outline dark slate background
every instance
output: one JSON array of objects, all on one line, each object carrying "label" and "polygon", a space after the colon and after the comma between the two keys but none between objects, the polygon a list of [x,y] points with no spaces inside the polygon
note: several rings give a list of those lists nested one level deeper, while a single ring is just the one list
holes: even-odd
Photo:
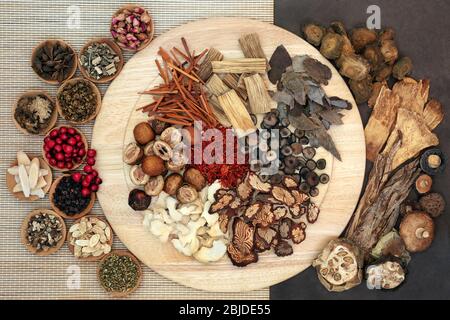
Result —
[{"label": "dark slate background", "polygon": [[[446,119],[436,130],[441,142],[441,148],[450,157],[450,115],[448,111],[450,107],[450,1],[446,0],[292,0],[275,0],[275,24],[296,34],[300,34],[301,26],[312,21],[326,25],[335,20],[342,20],[348,28],[364,25],[369,15],[366,12],[368,5],[378,5],[381,9],[381,28],[389,26],[396,30],[396,40],[401,55],[408,55],[413,59],[414,65],[413,78],[429,78],[431,82],[431,96],[440,100],[446,111]],[[449,244],[450,200],[449,204],[445,213],[436,220],[436,236],[431,248],[422,253],[412,255],[412,260],[408,267],[407,281],[400,288],[390,291],[368,290],[364,283],[357,287],[342,293],[330,293],[319,283],[315,271],[311,267],[300,274],[282,283],[271,288],[271,299],[450,299],[450,249]],[[450,199],[449,164],[445,173],[435,178],[433,190],[442,192],[446,199]],[[369,115],[369,108],[364,105],[358,107],[365,124]]]}]

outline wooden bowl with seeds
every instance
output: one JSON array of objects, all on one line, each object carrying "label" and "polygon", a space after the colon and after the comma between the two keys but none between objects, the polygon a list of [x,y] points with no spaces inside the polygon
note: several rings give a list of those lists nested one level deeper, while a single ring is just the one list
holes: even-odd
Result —
[{"label": "wooden bowl with seeds", "polygon": [[[51,210],[47,209],[35,209],[27,215],[27,217],[23,220],[21,228],[21,239],[22,243],[26,246],[27,250],[33,254],[39,256],[47,256],[52,254],[58,251],[63,245],[65,241],[67,232],[66,226],[64,221],[62,217],[55,212]],[[58,221],[60,222],[61,226],[61,234],[62,236],[56,244],[52,247],[47,250],[39,250],[31,244],[28,239],[28,231],[29,223],[33,217],[40,213],[44,213],[55,216]]]},{"label": "wooden bowl with seeds", "polygon": [[[103,84],[111,81],[117,77],[121,71],[124,65],[124,58],[121,50],[119,46],[113,41],[107,38],[98,38],[91,40],[84,45],[80,51],[78,61],[81,74],[86,78],[95,83]],[[97,79],[91,76],[88,70],[84,66],[82,62],[82,57],[89,47],[94,44],[105,44],[109,46],[115,53],[119,59],[115,65],[116,72],[114,74]],[[111,62],[114,64],[114,61]]]},{"label": "wooden bowl with seeds", "polygon": [[[73,77],[78,67],[77,60],[78,62],[76,51],[68,43],[63,40],[57,39],[50,39],[44,41],[40,43],[32,50],[31,59],[31,65],[33,70],[40,79],[45,82],[53,85],[61,83]],[[57,44],[67,47],[72,54],[73,52],[73,57],[71,58],[72,62],[72,66],[67,72],[66,76],[60,81],[57,79],[47,79],[42,76],[37,70],[39,70],[39,67],[36,62],[37,56],[41,49],[47,46],[49,47]]]},{"label": "wooden bowl with seeds", "polygon": [[[56,108],[60,116],[67,121],[74,124],[84,124],[92,120],[96,117],[99,112],[101,108],[102,99],[101,92],[93,82],[87,79],[78,77],[79,78],[74,78],[64,82],[59,88],[56,95]],[[67,116],[65,109],[68,107],[61,104],[61,97],[63,92],[67,86],[75,84],[79,82],[83,82],[89,86],[95,96],[95,104],[93,112],[85,119],[81,121],[75,121]]]},{"label": "wooden bowl with seeds", "polygon": [[[114,250],[102,258],[102,260],[98,263],[97,270],[97,277],[100,284],[107,293],[111,294],[112,297],[117,298],[122,298],[126,297],[137,290],[142,280],[142,269],[140,261],[132,254],[128,251],[124,250]],[[125,291],[112,291],[104,286],[101,277],[101,268],[104,262],[112,255],[116,255],[120,257],[123,256],[129,257],[137,267],[137,276],[136,285],[132,288]]]},{"label": "wooden bowl with seeds", "polygon": [[[67,235],[68,245],[69,249],[76,258],[85,261],[97,261],[103,258],[105,255],[110,253],[113,241],[113,232],[111,227],[105,219],[96,215],[89,215],[77,220],[69,229]],[[87,244],[82,246],[76,244],[76,240],[81,240],[82,244]],[[94,249],[98,246],[97,250]]]},{"label": "wooden bowl with seeds", "polygon": [[54,197],[55,195],[56,188],[60,182],[63,177],[70,177],[70,175],[65,175],[58,177],[52,184],[49,193],[49,198],[52,209],[61,216],[66,219],[72,219],[70,220],[79,219],[87,215],[92,209],[94,205],[96,197],[95,193],[93,191],[91,194],[89,202],[86,208],[82,211],[76,214],[72,215],[70,215],[64,212],[56,206]]},{"label": "wooden bowl with seeds", "polygon": [[[16,127],[22,132],[27,135],[46,134],[55,126],[58,117],[58,113],[56,107],[55,101],[50,96],[47,92],[39,90],[31,90],[26,92],[19,96],[12,108],[12,115],[13,121]],[[16,109],[18,111],[19,103],[22,99],[38,97],[39,96],[43,96],[53,104],[53,109],[50,118],[46,122],[46,126],[40,129],[39,132],[35,133],[30,132],[19,123],[16,117]]]},{"label": "wooden bowl with seeds", "polygon": [[[14,189],[17,184],[16,179],[15,181],[15,176],[11,174],[7,170],[6,175],[6,183],[8,189],[15,198],[21,201],[34,201],[40,199],[37,195],[32,195],[28,198],[24,195],[22,191],[16,192],[15,193]],[[41,189],[44,191],[44,195],[48,193],[52,185],[53,177],[52,171],[50,167],[42,158],[38,158],[39,159],[40,169],[44,169],[48,171],[48,174],[43,177],[46,183],[46,185]],[[18,165],[18,162],[16,158],[9,167],[10,168]],[[37,158],[31,156],[30,160]]]}]

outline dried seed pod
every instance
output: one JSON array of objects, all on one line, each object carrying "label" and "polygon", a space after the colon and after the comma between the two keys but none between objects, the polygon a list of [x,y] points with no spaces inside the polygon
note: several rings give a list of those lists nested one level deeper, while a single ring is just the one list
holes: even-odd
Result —
[{"label": "dried seed pod", "polygon": [[370,264],[366,269],[366,283],[368,288],[385,289],[385,290],[397,288],[399,286],[403,283],[406,277],[406,272],[401,261],[393,257],[388,257]]},{"label": "dried seed pod", "polygon": [[355,101],[359,104],[361,104],[367,102],[371,96],[373,87],[372,80],[370,77],[368,77],[360,81],[350,80],[349,82],[349,86],[355,98]]},{"label": "dried seed pod", "polygon": [[384,61],[388,64],[394,64],[395,62],[398,58],[399,53],[395,43],[394,40],[382,40],[380,44],[380,51],[384,58]]},{"label": "dried seed pod", "polygon": [[318,171],[319,170],[324,170],[326,167],[326,160],[324,159],[318,159],[316,163]]},{"label": "dried seed pod", "polygon": [[413,68],[413,64],[411,58],[407,57],[402,57],[401,59],[397,61],[393,67],[392,72],[395,79],[401,80],[403,79],[411,73]]},{"label": "dried seed pod", "polygon": [[427,193],[431,190],[432,184],[432,179],[429,175],[425,174],[421,174],[417,179],[415,183],[415,186],[418,193],[423,194]]},{"label": "dried seed pod", "polygon": [[369,75],[370,69],[370,65],[368,61],[359,55],[354,54],[352,55],[344,56],[339,62],[340,68],[339,73],[344,76],[348,78],[353,80],[358,81],[365,79]]},{"label": "dried seed pod", "polygon": [[165,183],[163,176],[159,176],[150,178],[148,182],[145,184],[144,189],[145,193],[150,196],[155,196],[159,195],[162,191],[164,187]]},{"label": "dried seed pod", "polygon": [[420,198],[419,201],[420,208],[428,213],[431,217],[435,218],[439,216],[444,212],[446,204],[444,197],[439,193],[430,193]]},{"label": "dried seed pod", "polygon": [[320,45],[323,37],[324,37],[325,33],[325,29],[321,26],[317,24],[311,23],[309,23],[303,27],[303,34],[305,38],[305,40],[316,47]]},{"label": "dried seed pod", "polygon": [[135,127],[133,131],[134,137],[137,143],[141,145],[145,145],[154,140],[155,136],[155,134],[152,128],[148,122],[142,122],[135,126]]},{"label": "dried seed pod", "polygon": [[406,215],[403,219],[400,225],[399,233],[403,240],[405,244],[406,248],[409,252],[420,252],[426,250],[431,244],[433,240],[434,236],[434,223],[431,217],[427,214],[423,212],[413,212]]},{"label": "dried seed pod", "polygon": [[377,39],[377,35],[376,31],[368,29],[369,28],[356,28],[352,30],[352,31],[350,39],[353,46],[356,51],[358,52],[368,45],[374,43]]},{"label": "dried seed pod", "polygon": [[356,245],[345,239],[331,240],[319,256],[313,261],[312,266],[316,268],[317,274],[320,281],[327,290],[337,292],[345,291],[358,285],[361,283],[362,277],[363,255]]},{"label": "dried seed pod", "polygon": [[184,180],[195,188],[199,192],[206,186],[207,182],[205,178],[201,173],[200,171],[194,168],[189,168],[184,172],[183,176]]},{"label": "dried seed pod", "polygon": [[339,58],[341,55],[342,50],[343,46],[343,40],[342,36],[336,33],[328,33],[323,37],[320,49],[321,54],[327,58],[328,59],[333,60]]}]

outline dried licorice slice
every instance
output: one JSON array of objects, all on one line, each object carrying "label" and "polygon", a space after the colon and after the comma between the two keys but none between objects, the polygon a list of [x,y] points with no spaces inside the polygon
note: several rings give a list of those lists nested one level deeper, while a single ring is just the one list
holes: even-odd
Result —
[{"label": "dried licorice slice", "polygon": [[290,231],[290,237],[293,243],[298,244],[299,244],[305,240],[306,236],[306,231],[305,233],[306,225],[304,222],[300,222],[292,225]]},{"label": "dried licorice slice", "polygon": [[312,202],[310,202],[308,206],[307,219],[308,222],[311,223],[315,223],[317,220],[320,212],[320,208],[315,204]]}]

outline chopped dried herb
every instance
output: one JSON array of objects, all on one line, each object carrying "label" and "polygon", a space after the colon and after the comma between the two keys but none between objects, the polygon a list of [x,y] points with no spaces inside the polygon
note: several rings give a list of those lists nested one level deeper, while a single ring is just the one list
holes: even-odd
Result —
[{"label": "chopped dried herb", "polygon": [[121,293],[129,291],[135,288],[138,284],[140,272],[139,267],[133,260],[131,257],[125,256],[121,256],[116,254],[112,254],[102,261],[99,267],[99,279],[103,287],[109,292],[121,292]]},{"label": "chopped dried herb", "polygon": [[60,105],[63,116],[66,120],[74,122],[84,122],[96,112],[97,100],[97,96],[93,89],[94,85],[83,79],[80,79],[72,83],[65,83],[57,98]]},{"label": "chopped dried herb", "polygon": [[68,78],[75,65],[75,53],[68,45],[60,41],[46,41],[37,48],[34,57],[33,55],[32,68],[37,74],[45,80],[62,82]]},{"label": "chopped dried herb", "polygon": [[40,94],[35,96],[27,96],[23,97],[18,101],[16,109],[14,111],[14,117],[18,124],[28,132],[32,134],[37,134],[41,133],[47,129],[53,112],[55,108],[54,103],[45,96]]}]

